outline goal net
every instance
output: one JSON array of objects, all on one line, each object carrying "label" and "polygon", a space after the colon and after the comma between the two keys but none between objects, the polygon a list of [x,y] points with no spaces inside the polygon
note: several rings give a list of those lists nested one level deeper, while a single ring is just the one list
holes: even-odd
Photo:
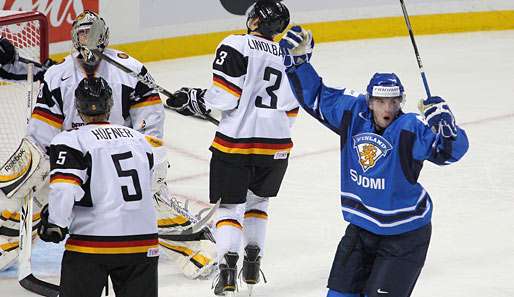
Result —
[{"label": "goal net", "polygon": [[[39,86],[39,82],[30,82],[26,80],[7,80],[0,77],[0,166],[4,164],[20,144],[21,140],[26,133],[27,119],[31,112],[30,108],[36,95]],[[0,35],[4,38],[9,39],[16,49],[19,57],[37,63],[41,63],[48,58],[48,26],[46,18],[42,13],[36,12],[4,11],[0,11]],[[4,65],[0,71],[4,74],[15,70],[13,65]],[[32,95],[29,102],[29,90],[33,90]]]}]

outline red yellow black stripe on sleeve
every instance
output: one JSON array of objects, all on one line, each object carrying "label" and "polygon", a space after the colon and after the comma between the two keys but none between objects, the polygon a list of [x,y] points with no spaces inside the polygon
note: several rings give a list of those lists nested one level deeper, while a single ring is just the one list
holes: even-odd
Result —
[{"label": "red yellow black stripe on sleeve", "polygon": [[266,212],[259,210],[255,209],[252,209],[245,212],[244,217],[245,219],[250,218],[255,218],[267,220],[268,219],[268,215]]},{"label": "red yellow black stripe on sleeve", "polygon": [[240,95],[241,97],[242,90],[241,88],[225,79],[225,78],[219,75],[213,74],[213,85],[214,85],[222,89],[231,94],[239,99]]},{"label": "red yellow black stripe on sleeve", "polygon": [[65,183],[80,186],[82,185],[82,182],[80,178],[74,174],[68,173],[67,173],[56,172],[51,175],[50,180],[50,184],[63,183]]},{"label": "red yellow black stripe on sleeve", "polygon": [[296,108],[286,112],[287,116],[290,117],[297,117],[297,116],[299,112],[299,108],[298,107]]},{"label": "red yellow black stripe on sleeve", "polygon": [[47,109],[46,109],[39,107],[35,107],[32,113],[31,117],[38,120],[42,121],[51,126],[58,129],[61,129],[64,119],[65,118],[61,115],[60,115],[53,113]]},{"label": "red yellow black stripe on sleeve", "polygon": [[226,226],[228,226],[240,229],[242,230],[243,227],[242,226],[237,220],[231,219],[222,219],[216,223],[216,228],[220,228]]},{"label": "red yellow black stripe on sleeve", "polygon": [[212,144],[212,147],[219,151],[230,154],[241,154],[248,155],[252,154],[257,155],[274,155],[278,152],[290,152],[293,144],[290,138],[280,139],[256,138],[251,138],[237,139],[229,137],[217,132]]},{"label": "red yellow black stripe on sleeve", "polygon": [[158,248],[158,241],[157,234],[151,234],[147,235],[125,236],[114,236],[110,237],[104,236],[90,236],[72,235],[67,241],[65,245],[65,250],[76,252],[90,254],[128,254],[147,253],[149,249]]},{"label": "red yellow black stripe on sleeve", "polygon": [[161,100],[159,95],[155,94],[153,94],[138,101],[133,103],[130,107],[130,109],[145,107],[155,105],[162,104]]}]

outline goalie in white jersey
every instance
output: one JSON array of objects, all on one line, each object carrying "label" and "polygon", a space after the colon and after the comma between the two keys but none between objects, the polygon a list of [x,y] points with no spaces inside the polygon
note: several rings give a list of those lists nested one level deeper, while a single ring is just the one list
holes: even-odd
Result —
[{"label": "goalie in white jersey", "polygon": [[[156,201],[155,205],[159,212],[159,231],[182,230],[191,226],[187,211],[183,215],[176,212],[174,208],[180,207],[169,193],[165,181],[168,164],[165,157],[166,153],[162,144],[164,120],[164,109],[157,91],[96,56],[84,45],[87,41],[89,30],[94,22],[100,26],[101,32],[96,44],[103,54],[133,70],[141,76],[151,79],[150,74],[142,63],[122,52],[106,48],[109,41],[109,31],[105,21],[94,12],[86,11],[76,17],[72,27],[72,40],[75,51],[60,63],[52,66],[46,71],[31,118],[28,129],[28,135],[18,152],[10,159],[14,161],[21,158],[26,161],[32,158],[34,163],[40,157],[39,167],[33,166],[26,174],[19,176],[18,172],[23,172],[24,167],[15,172],[9,162],[0,171],[2,177],[15,177],[8,179],[0,179],[0,195],[4,194],[8,197],[21,197],[31,189],[36,188],[35,206],[44,204],[46,199],[46,180],[48,163],[44,157],[53,138],[62,131],[77,128],[85,124],[75,107],[74,92],[80,81],[86,77],[102,77],[108,82],[112,90],[113,103],[109,119],[111,123],[130,127],[148,136],[152,141],[155,153],[155,170],[153,188]],[[210,233],[207,229],[191,236],[169,236],[165,239],[161,239],[161,246],[178,264],[186,276],[191,278],[208,275],[213,268],[214,260],[214,244],[211,240]],[[0,229],[0,269],[7,267],[17,256],[17,237],[19,226],[19,220],[14,212],[17,208],[4,206],[5,211],[1,213],[3,225]],[[35,209],[35,224],[40,220]],[[7,203],[10,199],[1,199]]]},{"label": "goalie in white jersey", "polygon": [[88,297],[99,296],[110,275],[116,295],[128,297],[157,297],[157,266],[159,253],[156,214],[153,204],[151,187],[154,164],[153,150],[144,135],[131,128],[108,123],[109,113],[113,104],[111,88],[103,78],[84,78],[75,91],[76,109],[86,125],[69,131],[62,132],[54,137],[49,147],[50,165],[50,181],[49,204],[43,208],[38,233],[42,240],[57,243],[65,239],[66,233],[70,234],[66,242],[61,268],[60,297]]},{"label": "goalie in white jersey", "polygon": [[298,104],[291,90],[282,61],[283,55],[278,44],[273,41],[273,37],[284,31],[289,22],[289,11],[282,1],[258,0],[250,11],[247,21],[248,35],[229,35],[218,45],[213,65],[213,84],[208,90],[183,88],[174,94],[176,98],[168,99],[166,104],[187,115],[208,113],[211,107],[222,111],[222,118],[211,146],[212,156],[210,166],[210,200],[212,204],[222,199],[216,218],[216,242],[220,274],[214,289],[215,295],[223,295],[236,290],[236,265],[243,240],[245,252],[242,270],[242,278],[250,287],[260,281],[260,263],[263,253],[268,213],[269,198],[277,195],[287,167],[290,151],[293,146],[290,129],[298,111]]}]

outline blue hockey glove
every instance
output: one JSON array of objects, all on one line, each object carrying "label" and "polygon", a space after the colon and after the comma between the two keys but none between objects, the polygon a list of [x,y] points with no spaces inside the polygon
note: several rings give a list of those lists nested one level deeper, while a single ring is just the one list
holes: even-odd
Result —
[{"label": "blue hockey glove", "polygon": [[190,88],[184,87],[174,93],[172,98],[168,98],[166,101],[166,105],[171,108],[183,115],[190,116],[194,115],[201,116],[209,114],[210,110],[206,108],[204,99],[203,97],[207,89],[194,88]]},{"label": "blue hockey glove", "polygon": [[309,61],[312,55],[312,51],[314,46],[314,40],[311,31],[305,30],[299,26],[294,26],[289,30],[288,30],[286,35],[280,40],[279,44],[284,53],[284,66],[289,67],[302,64]]},{"label": "blue hockey glove", "polygon": [[425,119],[434,132],[446,138],[453,138],[457,136],[457,128],[454,117],[448,105],[445,100],[437,96],[433,96],[435,97],[430,97],[424,100],[420,103],[420,110],[423,114]]},{"label": "blue hockey glove", "polygon": [[37,230],[38,235],[43,241],[48,242],[58,243],[65,239],[66,235],[68,232],[68,228],[63,228],[48,221],[49,213],[48,208],[48,204],[46,204],[41,211],[41,222]]}]

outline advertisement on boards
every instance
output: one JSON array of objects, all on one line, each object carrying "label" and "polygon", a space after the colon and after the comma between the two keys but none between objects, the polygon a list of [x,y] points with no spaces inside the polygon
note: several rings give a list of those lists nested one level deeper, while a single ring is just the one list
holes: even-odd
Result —
[{"label": "advertisement on boards", "polygon": [[99,0],[0,0],[0,8],[3,10],[26,11],[39,11],[46,15],[50,26],[49,31],[49,42],[52,43],[71,40],[71,26],[76,16],[84,10],[91,10],[99,13]]}]

